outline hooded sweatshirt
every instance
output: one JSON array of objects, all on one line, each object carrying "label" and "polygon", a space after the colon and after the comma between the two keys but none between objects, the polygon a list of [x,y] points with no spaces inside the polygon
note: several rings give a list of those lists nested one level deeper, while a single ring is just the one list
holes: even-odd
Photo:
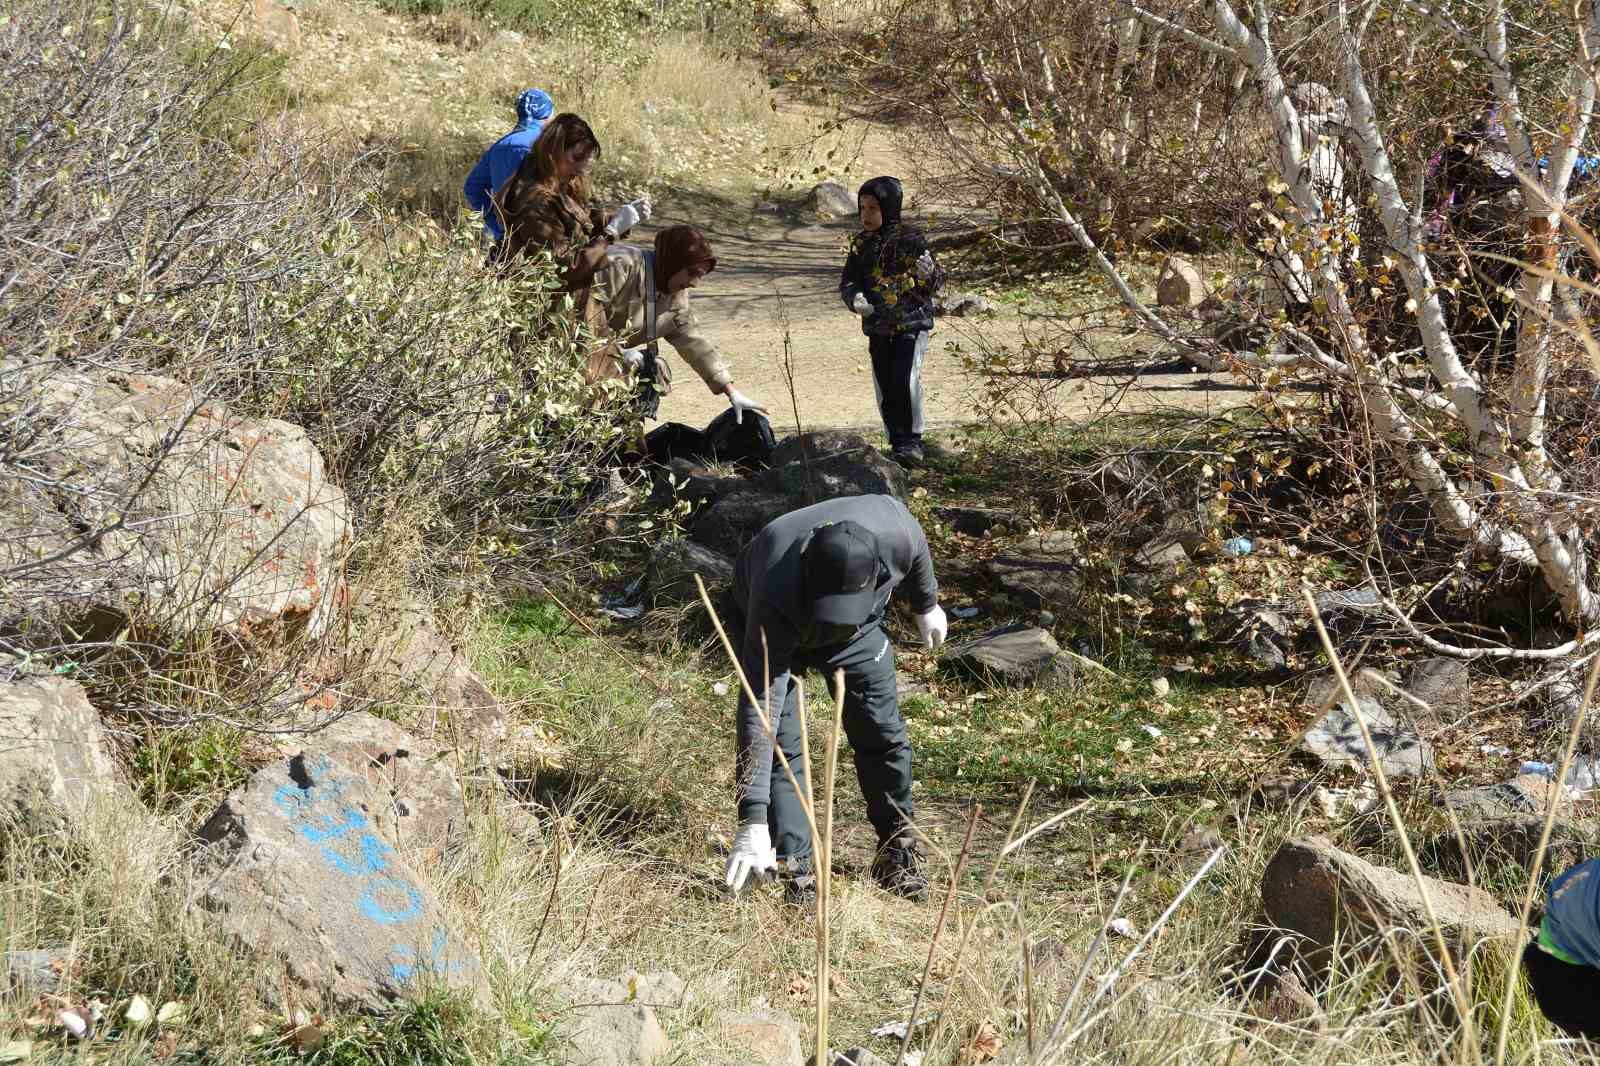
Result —
[{"label": "hooded sweatshirt", "polygon": [[485,229],[494,241],[499,242],[505,235],[491,196],[516,170],[539,136],[545,124],[553,116],[553,100],[543,90],[531,88],[524,91],[517,100],[517,126],[487,149],[469,174],[463,187],[465,199],[471,208],[483,214]]},{"label": "hooded sweatshirt", "polygon": [[[735,565],[731,596],[741,613],[744,631],[729,636],[740,648],[740,664],[776,730],[785,706],[791,670],[799,670],[808,655],[830,645],[815,642],[816,631],[805,590],[803,553],[813,531],[824,524],[849,520],[874,534],[878,552],[873,608],[863,627],[882,620],[894,591],[906,581],[911,608],[922,615],[938,604],[938,587],[926,534],[902,502],[888,495],[865,495],[836,498],[795,510],[773,520],[743,549]],[[764,821],[770,798],[770,771],[773,764],[772,744],[755,706],[741,688],[737,717],[737,744],[740,788],[739,807],[741,823]]]},{"label": "hooded sweatshirt", "polygon": [[924,234],[901,221],[903,190],[898,178],[879,176],[862,185],[857,195],[874,195],[882,211],[883,223],[876,232],[863,231],[852,237],[849,254],[841,276],[840,295],[848,310],[858,292],[866,297],[874,311],[862,318],[862,331],[869,336],[893,336],[933,329],[932,299],[941,279],[937,271],[932,279],[924,280],[917,277],[914,264],[929,249]]}]

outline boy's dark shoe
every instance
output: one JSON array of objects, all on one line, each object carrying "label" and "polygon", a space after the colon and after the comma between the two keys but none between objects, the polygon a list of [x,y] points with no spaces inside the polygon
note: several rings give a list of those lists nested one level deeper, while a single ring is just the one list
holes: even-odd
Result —
[{"label": "boy's dark shoe", "polygon": [[899,464],[908,468],[920,467],[925,461],[925,455],[923,447],[919,444],[903,444],[892,447],[892,456]]},{"label": "boy's dark shoe", "polygon": [[928,890],[928,881],[922,871],[922,861],[913,839],[907,835],[892,839],[880,847],[872,867],[872,875],[881,887],[890,892],[910,900],[919,901],[926,899]]}]

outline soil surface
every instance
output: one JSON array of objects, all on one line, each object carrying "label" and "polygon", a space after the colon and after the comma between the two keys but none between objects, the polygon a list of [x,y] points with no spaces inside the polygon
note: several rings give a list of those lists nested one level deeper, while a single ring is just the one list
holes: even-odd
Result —
[{"label": "soil surface", "polygon": [[[796,200],[714,210],[701,202],[661,202],[650,225],[634,232],[634,241],[647,244],[656,228],[687,222],[703,228],[717,252],[718,268],[695,288],[691,300],[703,327],[732,367],[737,389],[767,406],[779,435],[792,429],[797,417],[807,427],[880,426],[865,337],[856,316],[844,308],[838,296],[838,280],[849,238],[860,226],[854,218],[821,219]],[[1172,407],[1194,412],[1217,412],[1246,402],[1251,394],[1228,374],[1162,373],[1100,378],[1031,378],[1018,384],[1020,409],[1073,420],[1100,418],[1109,413]],[[1004,306],[995,314],[968,318],[942,317],[933,331],[924,369],[925,418],[931,430],[978,420],[986,381],[964,367],[962,353],[977,353],[987,346],[1058,345],[1051,323]],[[962,211],[919,190],[887,127],[869,127],[850,174],[839,179],[852,189],[872,174],[891,173],[904,177],[910,221],[933,212],[944,221],[943,232]],[[702,426],[727,407],[725,398],[712,394],[666,344],[662,353],[673,362],[674,388],[662,403],[660,419]],[[946,284],[946,297],[962,291],[959,277]]]}]

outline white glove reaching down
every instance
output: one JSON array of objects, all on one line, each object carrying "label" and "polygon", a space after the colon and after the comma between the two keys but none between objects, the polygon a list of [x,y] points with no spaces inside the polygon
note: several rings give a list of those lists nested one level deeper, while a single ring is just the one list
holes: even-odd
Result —
[{"label": "white glove reaching down", "polygon": [[620,356],[623,362],[632,369],[637,370],[642,366],[644,357],[647,350],[643,345],[639,347],[621,349]]},{"label": "white glove reaching down", "polygon": [[945,613],[937,603],[931,610],[916,617],[916,622],[921,638],[928,649],[936,649],[944,643],[947,635],[948,625]]},{"label": "white glove reaching down", "polygon": [[924,251],[915,263],[915,273],[918,278],[925,281],[930,279],[936,274],[936,267],[930,252]]},{"label": "white glove reaching down", "polygon": [[770,839],[770,833],[767,824],[747,824],[739,827],[725,869],[725,883],[733,893],[737,894],[752,875],[758,881],[765,880],[776,873],[777,858]]},{"label": "white glove reaching down", "polygon": [[767,417],[769,413],[763,406],[740,393],[730,385],[726,390],[725,394],[736,416],[736,424],[742,424],[743,414],[748,411],[752,411]]},{"label": "white glove reaching down", "polygon": [[648,220],[652,212],[652,207],[648,197],[641,197],[636,200],[618,207],[605,227],[605,232],[615,238],[627,233],[638,223]]},{"label": "white glove reaching down", "polygon": [[873,309],[871,304],[864,294],[858,292],[854,295],[851,305],[851,309],[856,313],[860,315],[870,315]]}]

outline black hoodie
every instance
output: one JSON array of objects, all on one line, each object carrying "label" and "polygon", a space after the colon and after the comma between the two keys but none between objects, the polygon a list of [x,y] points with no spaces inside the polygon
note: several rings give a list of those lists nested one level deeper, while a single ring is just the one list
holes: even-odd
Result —
[{"label": "black hoodie", "polygon": [[880,176],[863,183],[857,195],[874,195],[882,210],[883,224],[876,232],[861,231],[851,239],[850,251],[841,276],[840,291],[844,305],[850,309],[856,294],[864,294],[874,310],[862,319],[863,332],[870,336],[891,336],[931,330],[933,326],[932,299],[942,279],[942,270],[926,281],[917,277],[914,264],[929,249],[924,234],[901,221],[902,185],[895,177]]}]

